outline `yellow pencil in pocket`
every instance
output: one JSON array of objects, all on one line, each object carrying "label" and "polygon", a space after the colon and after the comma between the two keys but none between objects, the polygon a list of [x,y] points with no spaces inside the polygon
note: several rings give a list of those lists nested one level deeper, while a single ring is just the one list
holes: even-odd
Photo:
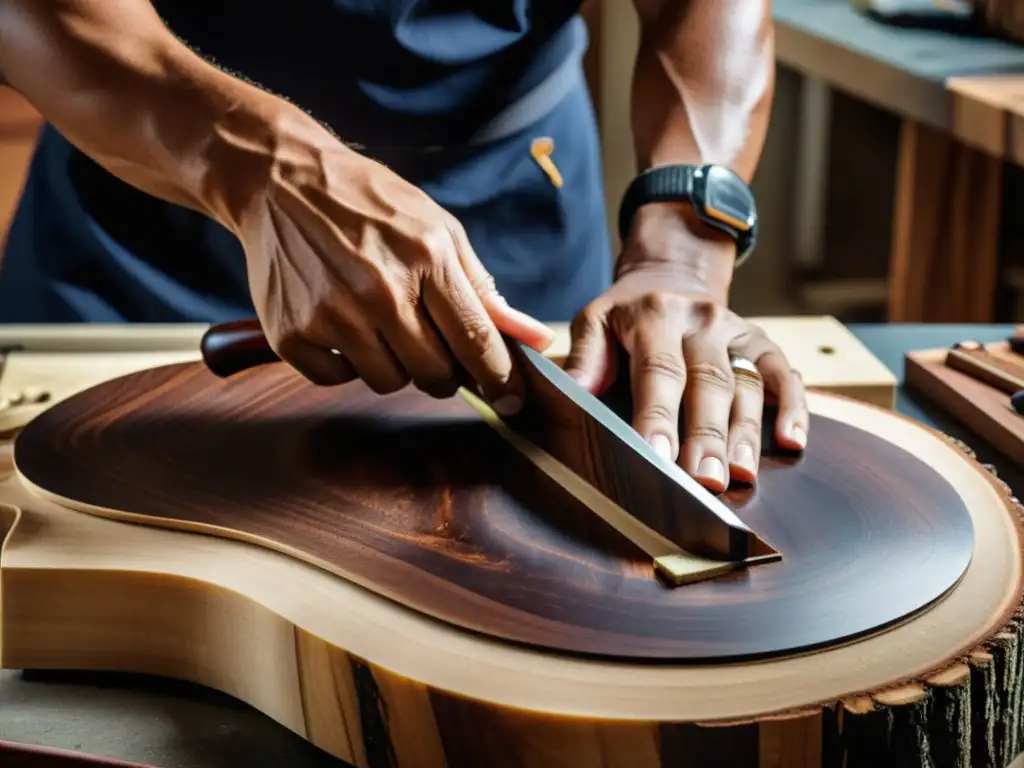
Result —
[{"label": "yellow pencil in pocket", "polygon": [[548,176],[554,186],[560,188],[563,186],[563,179],[551,156],[554,150],[554,141],[549,137],[540,137],[533,140],[531,147],[531,155],[541,168]]}]

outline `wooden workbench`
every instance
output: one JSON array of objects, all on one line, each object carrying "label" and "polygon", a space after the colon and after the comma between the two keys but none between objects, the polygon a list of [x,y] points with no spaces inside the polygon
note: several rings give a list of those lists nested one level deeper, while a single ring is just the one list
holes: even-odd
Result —
[{"label": "wooden workbench", "polygon": [[893,113],[902,119],[894,205],[889,277],[889,321],[989,322],[993,319],[998,275],[1004,160],[1024,166],[1024,74],[1024,46],[986,37],[971,37],[940,31],[888,26],[857,11],[848,0],[774,0],[778,62],[814,80]]}]

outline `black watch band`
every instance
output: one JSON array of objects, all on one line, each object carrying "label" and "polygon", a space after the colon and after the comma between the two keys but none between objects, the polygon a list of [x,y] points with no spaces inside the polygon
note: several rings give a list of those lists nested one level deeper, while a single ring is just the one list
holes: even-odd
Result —
[{"label": "black watch band", "polygon": [[640,174],[630,183],[620,204],[618,227],[621,240],[625,241],[630,231],[633,219],[638,209],[645,204],[661,202],[686,202],[692,205],[699,219],[711,226],[734,237],[737,245],[736,268],[749,256],[756,242],[757,224],[757,212],[752,192],[742,179],[725,167],[716,165],[693,166],[680,164],[655,167]]}]

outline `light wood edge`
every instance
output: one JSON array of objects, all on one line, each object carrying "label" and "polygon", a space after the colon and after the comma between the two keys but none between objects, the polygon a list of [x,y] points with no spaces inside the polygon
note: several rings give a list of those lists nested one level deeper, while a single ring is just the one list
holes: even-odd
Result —
[{"label": "light wood edge", "polygon": [[1019,74],[963,76],[948,78],[946,86],[953,96],[951,126],[952,133],[962,142],[987,154],[1019,164],[1024,163],[1024,78]]},{"label": "light wood edge", "polygon": [[0,439],[8,439],[12,437],[37,416],[51,407],[52,403],[46,402],[37,404],[14,405],[0,409]]},{"label": "light wood edge", "polygon": [[55,353],[140,352],[198,350],[201,338],[209,326],[205,324],[189,323],[150,324],[146,323],[98,324],[0,324],[0,349],[23,346],[37,353]]},{"label": "light wood edge", "polygon": [[[1021,584],[1019,523],[1004,489],[944,439],[903,419],[852,401],[811,393],[811,411],[878,433],[931,463],[964,498],[974,518],[979,551],[958,588],[928,612],[881,635],[802,657],[713,667],[644,666],[574,658],[520,648],[462,631],[405,609],[356,586],[278,554],[228,541],[118,524],[72,513],[39,499],[14,480],[0,486],[0,500],[21,507],[25,515],[8,538],[3,567],[4,666],[86,666],[167,674],[225,690],[295,728],[295,710],[281,711],[290,699],[280,690],[298,663],[292,641],[297,631],[316,639],[322,652],[372,660],[375,669],[409,683],[537,716],[624,721],[692,721],[722,723],[795,714],[860,695],[871,695],[928,678],[959,662],[1001,629],[1017,610]],[[177,604],[184,612],[231,616],[231,623],[169,625],[168,607]],[[255,668],[276,682],[256,680],[249,672]]]}]

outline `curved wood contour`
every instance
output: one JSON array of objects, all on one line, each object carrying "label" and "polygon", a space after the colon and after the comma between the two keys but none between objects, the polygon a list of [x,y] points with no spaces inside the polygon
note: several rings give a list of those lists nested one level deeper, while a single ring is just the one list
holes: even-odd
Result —
[{"label": "curved wood contour", "polygon": [[[162,674],[209,685],[241,698],[331,753],[362,768],[475,768],[481,765],[507,767],[653,768],[724,764],[740,768],[796,766],[872,765],[855,743],[832,743],[840,711],[849,733],[864,714],[880,706],[917,712],[917,704],[991,672],[996,641],[1012,623],[1021,595],[1021,528],[1004,487],[941,438],[904,420],[855,403],[811,394],[811,409],[820,416],[851,423],[927,460],[951,485],[969,510],[975,531],[975,554],[961,582],[932,609],[873,637],[787,659],[720,665],[644,664],[580,658],[514,646],[437,621],[279,553],[233,541],[141,526],[128,526],[71,511],[32,493],[16,476],[0,485],[0,500],[23,509],[21,519],[8,537],[0,566],[4,667],[110,669]],[[902,747],[891,745],[873,764],[896,760]]]},{"label": "curved wood contour", "polygon": [[723,500],[786,555],[783,561],[681,589],[668,589],[652,575],[645,556],[496,435],[461,397],[439,402],[410,388],[383,398],[357,383],[331,389],[310,386],[283,364],[247,371],[225,382],[194,363],[150,369],[101,384],[56,405],[28,425],[15,442],[16,467],[25,480],[65,506],[101,515],[234,537],[286,552],[424,613],[494,637],[561,651],[630,659],[720,660],[788,653],[849,639],[905,618],[942,596],[961,577],[972,556],[970,511],[949,483],[923,460],[849,421],[814,415],[814,449],[802,457],[766,456],[757,487],[731,490]]},{"label": "curved wood contour", "polygon": [[[526,437],[634,517],[687,555],[731,562],[717,565],[730,571],[752,557],[764,562],[780,560],[780,554],[735,516],[733,512],[673,462],[663,460],[631,427],[628,419],[633,409],[627,386],[619,412],[574,382],[555,361],[510,336],[504,340],[520,373],[525,393],[525,407],[509,420],[515,432]],[[219,377],[229,377],[246,369],[279,360],[255,318],[210,326],[201,342],[202,357],[208,369]],[[467,390],[461,393],[472,401],[478,398]]]}]

